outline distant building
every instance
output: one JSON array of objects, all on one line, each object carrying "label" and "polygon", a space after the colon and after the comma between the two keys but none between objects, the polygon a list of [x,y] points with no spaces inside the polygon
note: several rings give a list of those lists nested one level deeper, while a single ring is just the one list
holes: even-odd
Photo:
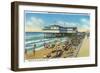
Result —
[{"label": "distant building", "polygon": [[51,32],[54,33],[52,32],[61,33],[76,33],[77,31],[77,27],[65,27],[57,25],[50,25],[52,26],[45,27],[43,28],[44,32]]},{"label": "distant building", "polygon": [[44,33],[44,37],[63,37],[73,33],[77,33],[77,27],[65,27],[58,25],[49,25],[51,26],[47,26],[43,28]]}]

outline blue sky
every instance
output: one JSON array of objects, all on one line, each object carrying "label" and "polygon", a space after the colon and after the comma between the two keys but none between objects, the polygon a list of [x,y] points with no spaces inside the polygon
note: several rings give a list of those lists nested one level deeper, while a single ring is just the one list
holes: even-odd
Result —
[{"label": "blue sky", "polygon": [[67,27],[72,27],[70,26],[75,27],[73,26],[80,28],[84,28],[85,29],[89,28],[90,24],[89,25],[90,21],[90,17],[89,14],[76,14],[72,13],[74,14],[64,13],[29,13],[25,12],[25,27],[28,29],[30,29],[31,26],[31,29],[40,29],[44,27],[44,26],[53,25],[54,23],[59,25]]}]

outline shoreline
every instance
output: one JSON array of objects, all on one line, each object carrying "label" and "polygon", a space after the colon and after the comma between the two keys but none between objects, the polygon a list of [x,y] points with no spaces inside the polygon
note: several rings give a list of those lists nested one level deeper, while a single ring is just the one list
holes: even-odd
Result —
[{"label": "shoreline", "polygon": [[[29,52],[28,50],[27,54],[25,54],[25,60],[28,60],[28,59],[46,59],[46,58],[49,59],[50,57],[46,57],[49,56],[49,54],[52,55],[52,56],[55,55],[55,53],[52,54],[51,52],[52,52],[57,49],[56,48],[41,48],[40,50],[38,50],[35,52],[35,56],[32,51]],[[86,41],[89,41],[89,38],[86,39],[86,36],[84,37],[82,41],[82,44],[78,53],[78,52],[77,57],[86,57],[89,56],[89,49],[88,46],[89,46],[89,42]],[[69,52],[70,53],[71,51],[63,51],[63,53],[62,56],[60,56],[60,58],[64,58],[65,55],[67,59],[67,56],[66,53],[68,53]],[[75,52],[75,48],[72,48],[72,52]],[[60,46],[62,46],[62,43],[60,43]],[[87,46],[84,47],[85,44],[87,44]],[[85,51],[87,51],[87,53],[84,54]],[[63,50],[63,49],[60,49],[60,50]],[[72,55],[72,57],[75,57]],[[68,56],[68,57],[71,57],[71,56]],[[86,55],[86,54],[88,54]],[[88,44],[87,44],[88,43]],[[84,48],[85,48],[85,49]],[[71,54],[70,55],[71,55]],[[52,57],[51,58],[52,58]]]}]

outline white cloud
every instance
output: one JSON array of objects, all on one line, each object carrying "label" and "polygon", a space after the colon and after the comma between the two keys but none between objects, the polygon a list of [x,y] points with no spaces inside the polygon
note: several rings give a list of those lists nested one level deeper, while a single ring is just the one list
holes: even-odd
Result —
[{"label": "white cloud", "polygon": [[59,25],[66,27],[77,27],[78,23],[71,22],[63,21],[57,21],[56,24]]},{"label": "white cloud", "polygon": [[[89,24],[90,26],[89,21],[90,20],[83,18],[79,20],[81,21],[79,22],[74,22],[62,21],[56,21],[56,24],[59,25],[67,27],[77,27],[79,29],[89,29]],[[52,25],[52,24],[51,23],[51,25]]]},{"label": "white cloud", "polygon": [[33,17],[28,21],[26,22],[25,26],[25,30],[28,31],[40,31],[42,29],[44,22],[42,19],[34,17]]},{"label": "white cloud", "polygon": [[65,23],[64,21],[57,21],[57,24],[62,25],[66,24]]},{"label": "white cloud", "polygon": [[89,29],[90,23],[91,22],[87,19],[84,18],[80,19],[80,20],[82,28]]},{"label": "white cloud", "polygon": [[87,21],[84,17],[83,19],[82,17],[81,22],[87,22]]},{"label": "white cloud", "polygon": [[78,23],[71,22],[67,22],[64,24],[68,27],[77,27]]},{"label": "white cloud", "polygon": [[[66,27],[78,27],[78,29],[89,29],[89,26],[90,24],[88,19],[83,18],[79,20],[81,21],[80,22],[76,22],[62,21],[61,20],[54,22],[56,23],[52,23],[49,25],[54,25],[55,24]],[[26,22],[25,26],[25,30],[28,31],[42,31],[42,27],[43,28],[45,23],[43,19],[34,17],[33,17],[28,21]]]}]

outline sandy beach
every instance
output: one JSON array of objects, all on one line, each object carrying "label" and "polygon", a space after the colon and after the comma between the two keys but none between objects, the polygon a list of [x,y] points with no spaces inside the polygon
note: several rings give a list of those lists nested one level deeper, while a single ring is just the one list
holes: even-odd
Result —
[{"label": "sandy beach", "polygon": [[[28,59],[43,59],[43,58],[49,58],[47,57],[51,52],[53,52],[53,50],[57,50],[55,48],[43,48],[35,52],[35,56],[34,53],[31,51],[31,52],[27,52],[27,54],[25,54],[25,60],[28,60]],[[89,56],[89,38],[86,35],[85,38],[83,39],[82,44],[77,54],[77,57],[86,57],[86,56]],[[68,50],[68,51],[63,51],[62,55],[59,57],[64,58],[64,56],[67,58],[67,56],[70,57],[68,56],[68,53],[73,56],[72,57],[76,57],[76,56],[72,55],[74,51],[75,52],[75,48],[71,48],[71,50]],[[62,46],[62,44],[59,45]],[[60,50],[63,50],[63,49],[60,49]],[[53,54],[55,54],[54,52]],[[70,56],[71,57],[71,56]]]},{"label": "sandy beach", "polygon": [[48,49],[44,48],[35,52],[35,56],[33,53],[34,52],[30,52],[26,54],[25,55],[25,59],[41,59],[45,57],[47,54],[48,56],[48,52],[49,54],[52,50],[53,49]]},{"label": "sandy beach", "polygon": [[87,37],[85,37],[83,41],[82,45],[79,52],[77,56],[80,57],[85,57],[89,56],[89,38]]}]

